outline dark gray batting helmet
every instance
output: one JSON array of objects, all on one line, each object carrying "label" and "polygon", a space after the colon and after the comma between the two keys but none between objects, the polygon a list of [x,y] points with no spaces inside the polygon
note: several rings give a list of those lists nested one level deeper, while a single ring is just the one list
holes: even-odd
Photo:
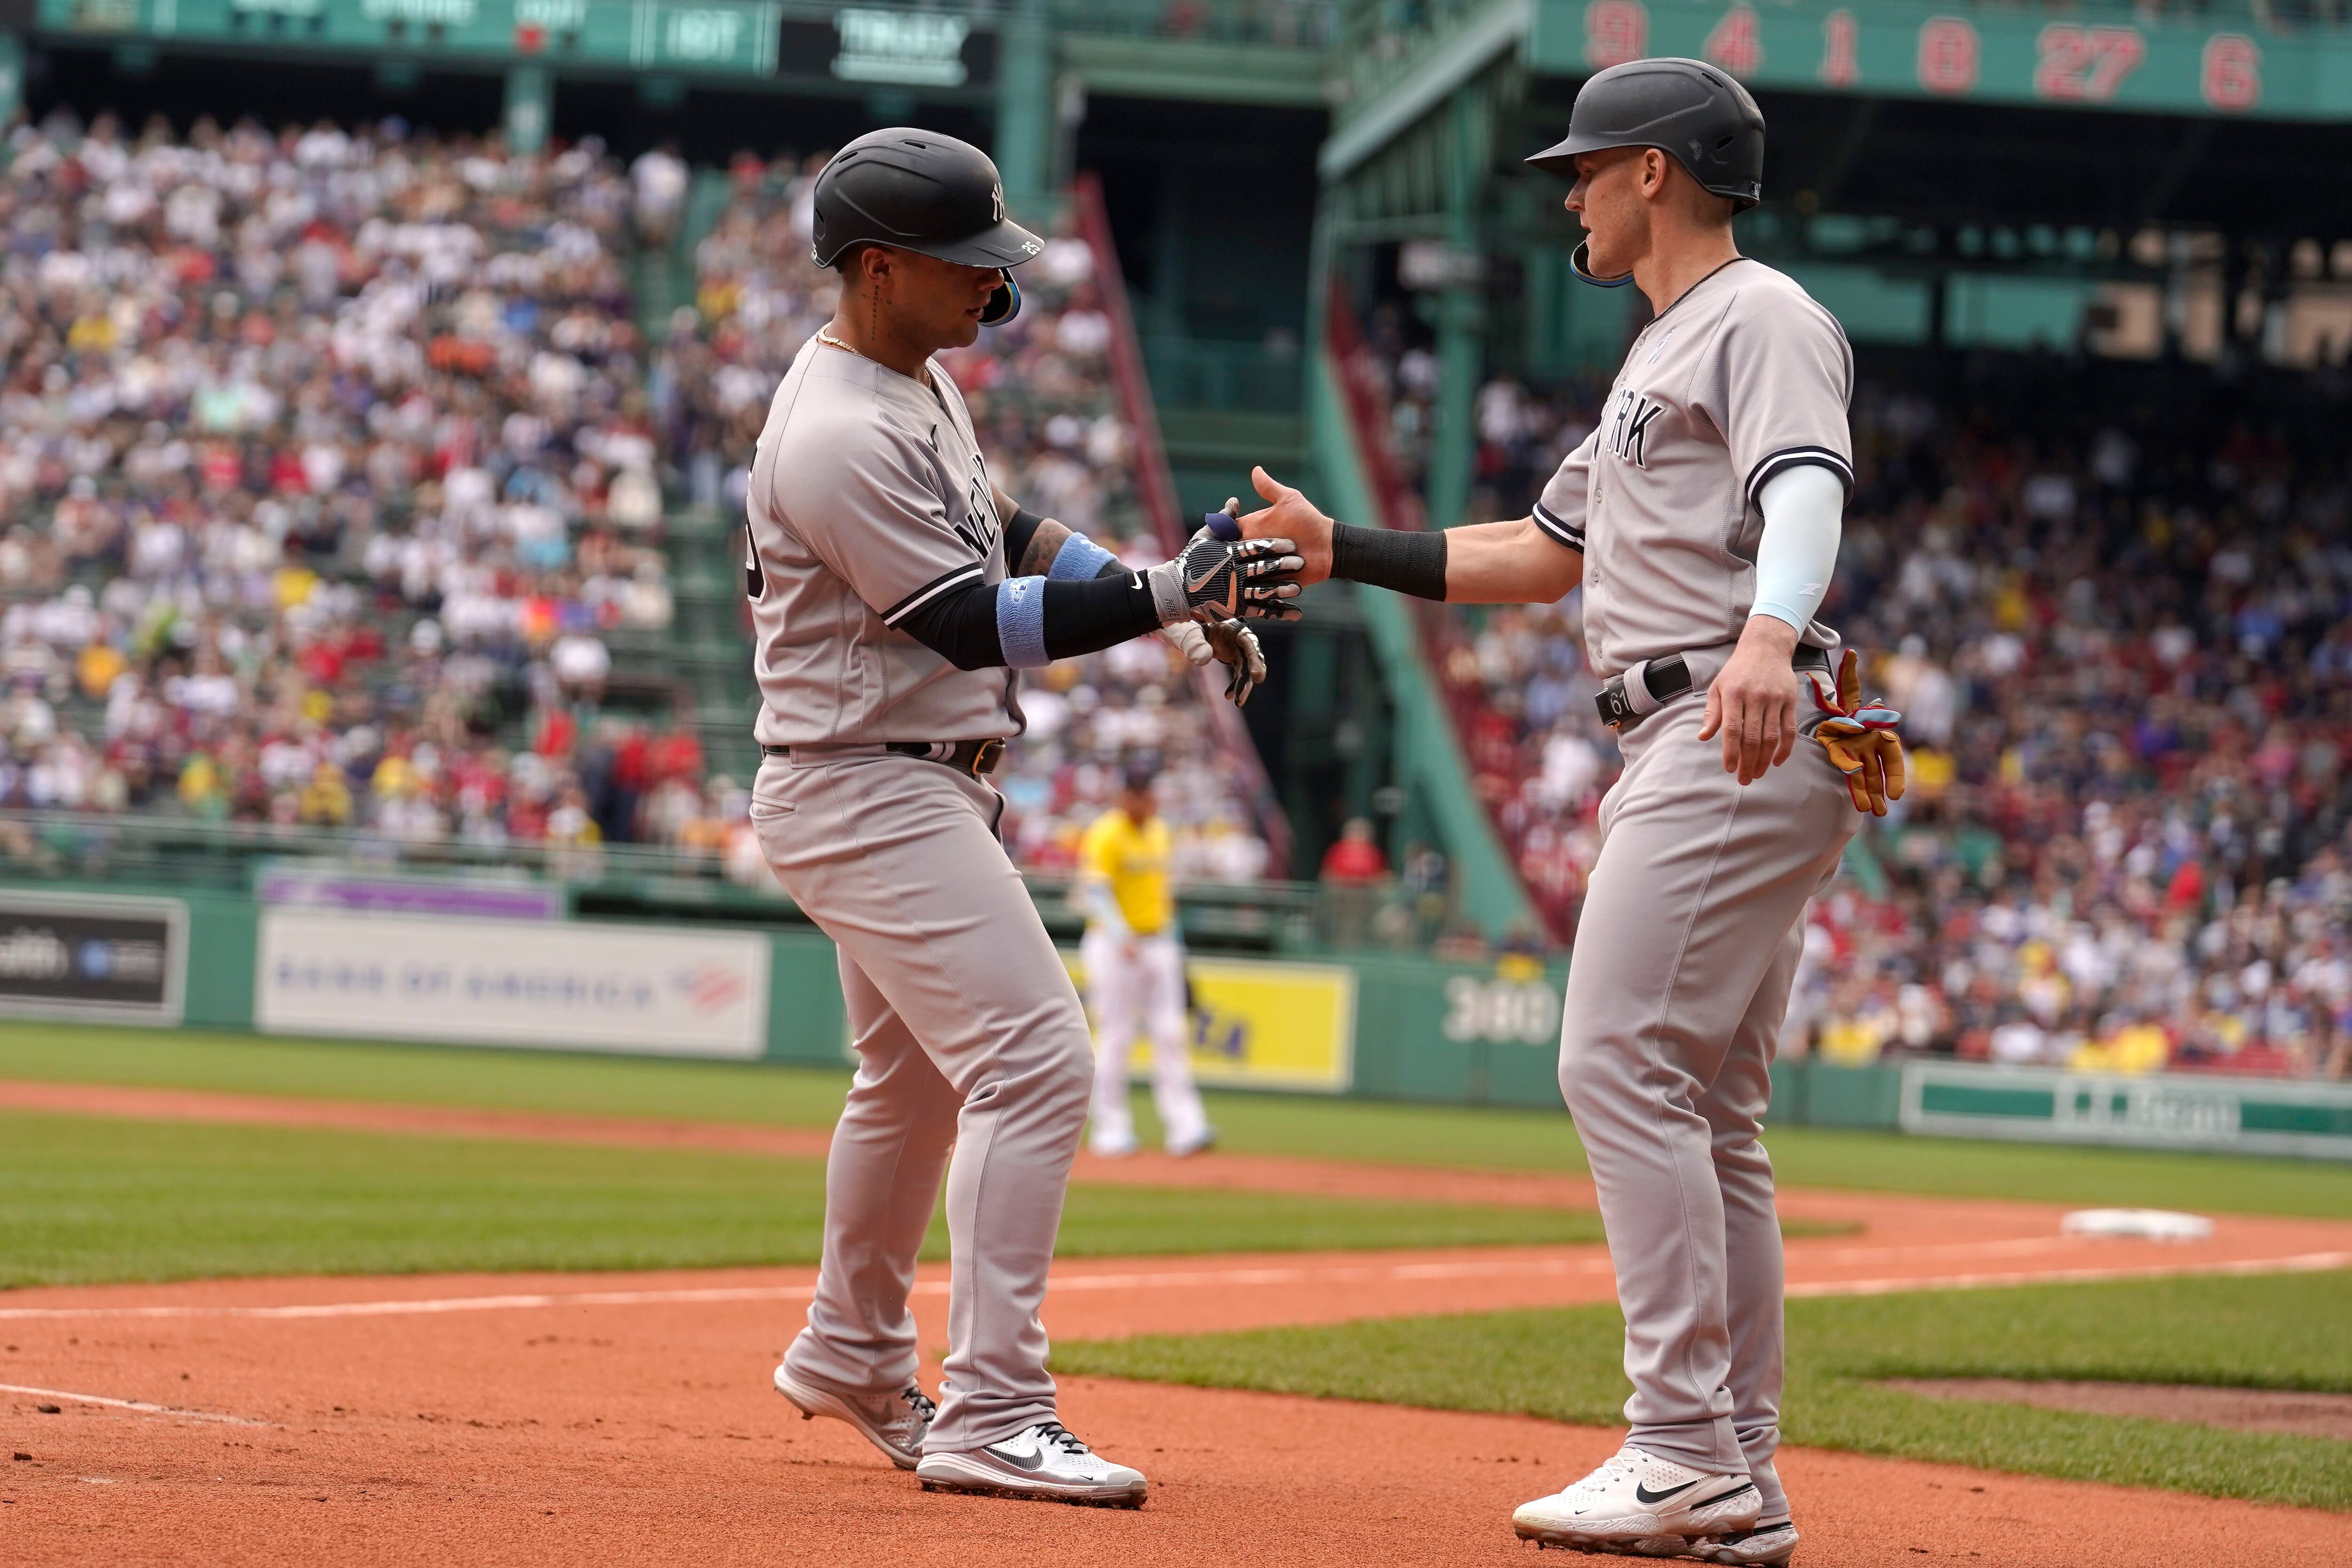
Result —
[{"label": "dark gray batting helmet", "polygon": [[1743,210],[1760,203],[1766,123],[1752,96],[1737,79],[1713,65],[1693,59],[1668,58],[1638,60],[1605,68],[1586,80],[1574,101],[1568,137],[1526,160],[1528,164],[1574,179],[1576,155],[1619,147],[1654,147],[1674,156],[1698,184]]},{"label": "dark gray batting helmet", "polygon": [[1007,216],[999,171],[985,153],[959,139],[913,128],[898,127],[869,132],[843,147],[819,174],[814,195],[813,252],[817,266],[832,267],[849,247],[864,242],[890,246],[957,264],[1000,268],[1003,280],[982,319],[984,324],[1000,325],[1018,311],[1021,298],[1008,269],[1040,255],[1045,242]]}]

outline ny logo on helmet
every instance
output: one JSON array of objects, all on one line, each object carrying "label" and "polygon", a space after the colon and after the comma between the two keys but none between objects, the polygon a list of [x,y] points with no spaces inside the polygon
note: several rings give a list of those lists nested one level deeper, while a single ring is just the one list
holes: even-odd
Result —
[{"label": "ny logo on helmet", "polygon": [[1003,221],[1005,216],[1005,209],[1002,184],[999,183],[992,185],[992,221],[998,222]]}]

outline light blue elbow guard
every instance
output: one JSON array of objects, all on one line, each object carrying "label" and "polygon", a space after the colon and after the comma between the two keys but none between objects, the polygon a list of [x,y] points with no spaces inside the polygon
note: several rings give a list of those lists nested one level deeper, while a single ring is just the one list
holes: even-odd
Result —
[{"label": "light blue elbow guard", "polygon": [[1037,576],[1010,578],[998,584],[995,615],[1004,665],[1017,668],[1041,668],[1049,663],[1045,637],[1045,578]]},{"label": "light blue elbow guard", "polygon": [[1116,563],[1117,558],[1111,552],[1082,535],[1073,532],[1062,544],[1049,568],[1048,578],[1057,581],[1079,581],[1091,580],[1099,574],[1103,566]]}]

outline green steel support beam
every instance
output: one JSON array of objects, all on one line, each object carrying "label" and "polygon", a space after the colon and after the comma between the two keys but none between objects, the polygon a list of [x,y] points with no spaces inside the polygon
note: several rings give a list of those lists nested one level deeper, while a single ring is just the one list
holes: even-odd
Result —
[{"label": "green steel support beam", "polygon": [[[1486,308],[1482,278],[1472,278],[1443,291],[1437,300],[1439,378],[1426,500],[1432,527],[1451,527],[1463,521],[1470,492],[1475,452],[1475,403],[1486,365]],[[1493,123],[1491,98],[1472,82],[1457,89],[1449,104],[1444,188],[1448,244],[1458,257],[1483,258],[1481,221],[1486,202]]]},{"label": "green steel support beam", "polygon": [[993,152],[1011,210],[1030,215],[1031,222],[1042,222],[1050,196],[1056,100],[1054,79],[1052,39],[1039,0],[1024,0],[1005,19],[1001,33]]},{"label": "green steel support beam", "polygon": [[[1496,939],[1519,922],[1540,931],[1541,924],[1475,790],[1433,676],[1423,660],[1411,605],[1385,591],[1358,589],[1357,601],[1394,705],[1395,779],[1409,794],[1408,814],[1425,812],[1448,856],[1463,914]],[[1359,455],[1324,353],[1314,355],[1310,395],[1312,437],[1328,495],[1320,498],[1338,516],[1370,519],[1375,515]]]},{"label": "green steel support beam", "polygon": [[545,66],[516,65],[506,71],[503,126],[509,151],[521,155],[534,155],[545,149],[552,119],[553,75]]},{"label": "green steel support beam", "polygon": [[15,32],[0,31],[0,127],[9,123],[22,107],[23,95],[25,50],[23,37]]},{"label": "green steel support beam", "polygon": [[1487,68],[1498,55],[1517,49],[1529,31],[1532,0],[1496,0],[1493,5],[1437,46],[1430,55],[1384,91],[1349,114],[1318,155],[1319,168],[1327,182],[1347,174]]}]

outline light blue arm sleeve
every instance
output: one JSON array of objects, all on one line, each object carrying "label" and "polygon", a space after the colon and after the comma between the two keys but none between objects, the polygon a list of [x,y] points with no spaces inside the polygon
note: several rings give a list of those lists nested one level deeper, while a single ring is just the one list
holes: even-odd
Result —
[{"label": "light blue arm sleeve", "polygon": [[1765,523],[1758,548],[1756,593],[1751,615],[1771,616],[1803,632],[1811,622],[1826,595],[1835,568],[1841,539],[1844,486],[1842,477],[1826,466],[1810,463],[1786,468],[1768,480],[1757,499]]},{"label": "light blue arm sleeve", "polygon": [[995,610],[997,630],[1004,665],[1015,668],[1040,668],[1050,662],[1046,651],[1045,629],[1045,577],[1035,576],[1009,578],[998,584]]}]

